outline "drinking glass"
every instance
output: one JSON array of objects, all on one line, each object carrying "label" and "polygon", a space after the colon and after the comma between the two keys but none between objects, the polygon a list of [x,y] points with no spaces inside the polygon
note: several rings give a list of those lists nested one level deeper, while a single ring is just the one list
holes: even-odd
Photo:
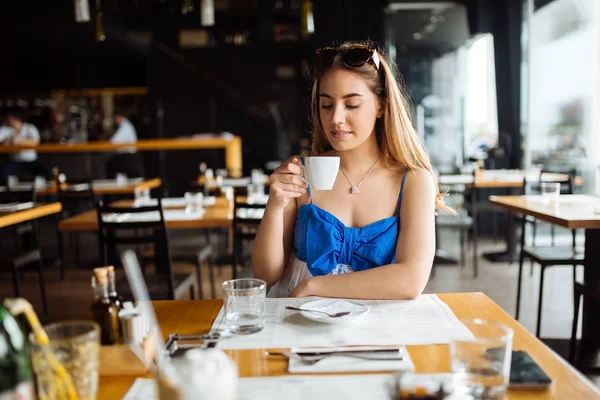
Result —
[{"label": "drinking glass", "polygon": [[544,202],[551,203],[549,202],[554,202],[558,200],[560,194],[561,184],[553,182],[541,182],[541,194],[544,198]]},{"label": "drinking glass", "polygon": [[60,379],[56,373],[55,366],[52,362],[52,357],[63,366],[76,392],[78,399],[83,400],[95,400],[98,387],[98,375],[100,344],[100,326],[92,321],[69,321],[50,324],[44,327],[50,341],[49,345],[42,345],[36,340],[34,335],[30,333],[32,364],[35,375],[40,400],[57,400],[63,398],[62,394],[67,393],[67,389],[64,383],[64,379]]},{"label": "drinking glass", "polygon": [[512,350],[512,343],[514,331],[510,328],[502,324],[481,320],[460,321],[471,334],[468,339],[463,336],[452,338],[449,345],[450,352],[451,368],[454,375],[454,387],[455,391],[478,398],[489,399],[503,398],[509,381]]},{"label": "drinking glass", "polygon": [[135,188],[134,191],[134,197],[137,205],[138,204],[144,204],[148,203],[148,200],[150,200],[150,189],[145,189]]},{"label": "drinking glass", "polygon": [[117,185],[122,186],[126,185],[127,183],[127,175],[123,173],[117,173],[116,176],[116,181]]},{"label": "drinking glass", "polygon": [[7,178],[7,185],[10,189],[11,188],[17,185],[19,181],[17,176],[15,175],[9,175]]},{"label": "drinking glass", "polygon": [[266,282],[262,280],[249,278],[236,279],[223,282],[222,287],[224,296],[225,320],[227,324],[227,328],[230,332],[238,334],[248,334],[258,332],[262,330],[264,326],[266,309]]}]

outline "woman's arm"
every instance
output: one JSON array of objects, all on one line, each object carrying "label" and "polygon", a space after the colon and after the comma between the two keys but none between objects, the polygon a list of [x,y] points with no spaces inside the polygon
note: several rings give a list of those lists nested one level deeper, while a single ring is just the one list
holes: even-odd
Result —
[{"label": "woman's arm", "polygon": [[270,177],[271,186],[269,200],[262,220],[252,247],[252,271],[255,278],[265,280],[270,287],[280,280],[288,260],[292,243],[296,216],[298,207],[295,199],[306,192],[305,185],[296,175],[301,173],[298,157],[283,163]]},{"label": "woman's arm", "polygon": [[427,170],[421,169],[407,172],[400,212],[401,226],[396,249],[396,263],[382,266],[363,271],[340,275],[333,275],[313,277],[301,282],[291,295],[301,297],[313,295],[327,297],[377,299],[413,299],[419,296],[426,286],[435,254],[435,198],[436,192],[433,179]]}]

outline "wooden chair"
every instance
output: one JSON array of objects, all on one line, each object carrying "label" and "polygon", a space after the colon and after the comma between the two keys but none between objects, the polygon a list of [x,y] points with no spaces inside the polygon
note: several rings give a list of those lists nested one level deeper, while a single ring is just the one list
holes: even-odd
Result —
[{"label": "wooden chair", "polygon": [[[536,336],[540,338],[541,324],[541,317],[543,298],[544,277],[545,269],[552,266],[569,265],[573,266],[573,280],[575,283],[577,265],[583,265],[584,259],[584,251],[576,246],[576,231],[572,229],[572,244],[568,246],[537,246],[533,245],[529,246],[526,243],[526,228],[528,224],[535,224],[535,220],[523,215],[521,217],[521,247],[519,261],[518,286],[517,289],[516,314],[515,318],[518,319],[520,312],[521,288],[524,261],[527,259],[539,264],[541,268],[538,302],[536,332]],[[568,191],[572,194],[573,182],[572,176],[567,184],[569,187]],[[524,189],[529,184],[524,179]]]},{"label": "wooden chair", "polygon": [[[47,316],[48,310],[44,277],[44,266],[39,246],[39,239],[37,225],[37,221],[33,220],[12,226],[15,232],[15,245],[11,250],[3,249],[1,253],[2,262],[0,263],[0,267],[4,270],[10,270],[12,274],[14,294],[16,298],[21,295],[20,284],[20,273],[27,267],[33,265],[38,272],[43,312]],[[5,191],[0,194],[0,203],[25,202],[35,202],[36,198],[36,190],[33,186],[29,189],[25,190],[13,191],[7,186]]]},{"label": "wooden chair", "polygon": [[[60,178],[55,180],[57,192],[57,198],[63,207],[60,216],[61,220],[95,208],[96,196],[93,189],[92,180],[66,180],[62,174]],[[75,261],[78,265],[81,259],[80,254],[80,233],[69,234],[69,247],[75,249]],[[58,245],[60,261],[62,265],[61,270],[61,279],[64,279],[65,252],[64,247],[64,233],[59,231],[58,238]]]},{"label": "wooden chair", "polygon": [[[122,246],[135,247],[141,245],[149,245],[153,246],[154,263],[156,271],[155,275],[145,277],[152,300],[173,300],[182,297],[188,290],[190,298],[194,299],[194,274],[175,274],[173,271],[170,244],[161,201],[159,198],[156,206],[133,207],[127,208],[106,206],[100,201],[97,206],[99,247],[104,265],[120,265],[118,247]],[[117,283],[118,292],[126,299],[132,299],[131,292],[127,283],[122,280]]]},{"label": "wooden chair", "polygon": [[243,248],[244,244],[253,241],[264,212],[265,204],[250,204],[247,202],[240,202],[240,196],[234,196],[233,225],[232,224],[233,240],[233,247],[232,251],[226,254],[215,257],[210,269],[210,277],[212,293],[214,298],[216,290],[213,266],[218,266],[231,265],[233,269],[232,274],[233,279],[238,279],[238,266],[244,266],[249,264],[249,257],[244,254]]}]

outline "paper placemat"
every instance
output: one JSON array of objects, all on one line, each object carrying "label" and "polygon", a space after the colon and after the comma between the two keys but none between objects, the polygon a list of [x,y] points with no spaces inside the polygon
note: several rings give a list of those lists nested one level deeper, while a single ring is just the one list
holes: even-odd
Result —
[{"label": "paper placemat", "polygon": [[[159,215],[158,211],[151,211],[149,212],[144,212],[132,214],[133,213],[112,213],[104,216],[104,221],[109,222],[145,222],[159,220]],[[190,212],[185,210],[173,209],[167,209],[162,211],[166,221],[184,221],[201,219],[206,211],[203,209]]]},{"label": "paper placemat", "polygon": [[[348,400],[390,400],[392,376],[388,374],[374,374],[372,375],[342,375],[322,377],[316,376],[295,376],[252,378],[239,378],[238,384],[237,400],[302,400],[306,399],[317,400],[341,399]],[[152,379],[138,378],[123,398],[123,400],[157,400],[157,395],[156,385]]]},{"label": "paper placemat", "polygon": [[[338,324],[326,324],[312,321],[305,318],[298,312],[284,309],[288,306],[300,307],[305,303],[318,299],[318,297],[302,298],[266,299],[266,310],[265,325],[262,331],[249,335],[234,335],[220,340],[217,347],[224,349],[289,348],[296,346],[309,347],[322,346],[375,345],[410,345],[447,344],[452,337],[463,337],[467,339],[472,336],[467,328],[462,325],[449,307],[434,294],[425,294],[414,300],[395,301],[387,300],[360,300],[370,306],[370,312],[361,317]],[[219,332],[227,329],[222,307],[210,331]]]}]

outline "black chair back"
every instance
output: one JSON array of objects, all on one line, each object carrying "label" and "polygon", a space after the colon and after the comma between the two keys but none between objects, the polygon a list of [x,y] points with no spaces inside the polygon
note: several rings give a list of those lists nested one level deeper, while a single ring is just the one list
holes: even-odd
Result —
[{"label": "black chair back", "polygon": [[0,189],[0,203],[12,203],[17,202],[21,203],[26,202],[35,202],[37,198],[35,186],[33,185],[23,188],[12,188],[7,185]]},{"label": "black chair back", "polygon": [[239,265],[242,259],[243,242],[251,241],[255,238],[258,227],[260,225],[266,204],[250,204],[246,201],[244,201],[238,196],[234,196],[233,224],[234,240],[233,257],[234,255],[234,267],[233,274],[234,280],[237,276],[237,274],[235,266]]},{"label": "black chair back", "polygon": [[58,201],[61,203],[62,207],[61,217],[66,218],[94,208],[95,206],[95,195],[92,184],[92,180],[70,180],[65,182],[55,181]]},{"label": "black chair back", "polygon": [[100,200],[97,205],[99,247],[104,265],[120,265],[118,251],[119,246],[136,247],[142,245],[151,245],[154,249],[154,262],[156,273],[166,275],[170,300],[175,298],[175,288],[168,231],[167,231],[161,199],[159,197],[157,205],[138,207],[117,207],[106,205]]}]

